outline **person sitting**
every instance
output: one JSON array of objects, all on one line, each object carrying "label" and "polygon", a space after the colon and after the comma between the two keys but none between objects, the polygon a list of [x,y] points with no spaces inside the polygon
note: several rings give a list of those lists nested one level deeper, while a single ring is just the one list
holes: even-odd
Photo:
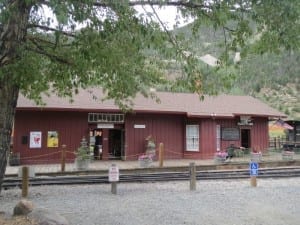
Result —
[{"label": "person sitting", "polygon": [[234,157],[235,153],[235,151],[234,153],[235,148],[233,144],[231,144],[227,149],[227,151],[228,155],[227,154],[226,160],[230,160]]}]

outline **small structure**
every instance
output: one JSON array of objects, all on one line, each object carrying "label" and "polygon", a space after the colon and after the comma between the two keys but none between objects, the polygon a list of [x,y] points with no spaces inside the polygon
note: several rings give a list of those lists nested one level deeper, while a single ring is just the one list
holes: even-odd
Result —
[{"label": "small structure", "polygon": [[207,54],[198,58],[205,63],[210,66],[215,67],[219,65],[220,65],[220,61],[216,58],[213,56],[209,54]]},{"label": "small structure", "polygon": [[298,144],[300,149],[300,121],[298,120],[288,120],[283,122],[289,127],[287,127],[288,131],[288,141],[293,142],[299,143]]}]

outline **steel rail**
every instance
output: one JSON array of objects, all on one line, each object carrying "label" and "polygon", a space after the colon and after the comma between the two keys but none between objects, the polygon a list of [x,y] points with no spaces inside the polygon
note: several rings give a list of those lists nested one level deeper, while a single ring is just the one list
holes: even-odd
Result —
[{"label": "steel rail", "polygon": [[[60,176],[39,176],[33,177],[29,179],[30,186],[55,185],[65,185],[88,184],[103,184],[108,183],[108,175],[68,175],[64,176],[62,175]],[[190,179],[190,174],[188,170],[185,172],[173,172],[170,168],[170,172],[140,173],[139,174],[126,172],[128,173],[122,175],[122,170],[120,173],[119,182],[128,182],[153,182],[176,181],[182,181]],[[238,170],[224,170],[202,171],[197,171],[196,176],[196,180],[238,179],[245,179],[250,177],[249,170],[242,169]],[[259,170],[258,178],[277,178],[300,177],[300,167],[291,167],[289,168],[264,168]],[[2,186],[3,189],[7,189],[17,187],[21,187],[22,183],[21,178],[10,177],[4,179]]]}]

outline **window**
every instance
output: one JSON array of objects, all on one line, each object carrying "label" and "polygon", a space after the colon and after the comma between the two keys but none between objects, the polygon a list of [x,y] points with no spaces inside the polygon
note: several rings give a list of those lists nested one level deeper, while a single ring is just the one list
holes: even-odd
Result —
[{"label": "window", "polygon": [[89,113],[88,116],[88,122],[91,123],[97,123],[101,122],[103,123],[107,122],[114,123],[124,123],[124,114],[120,114],[100,113]]},{"label": "window", "polygon": [[199,125],[186,125],[186,150],[189,151],[199,151]]},{"label": "window", "polygon": [[220,125],[216,125],[216,147],[217,151],[220,151],[221,150],[221,146],[220,148],[221,144],[221,127]]}]

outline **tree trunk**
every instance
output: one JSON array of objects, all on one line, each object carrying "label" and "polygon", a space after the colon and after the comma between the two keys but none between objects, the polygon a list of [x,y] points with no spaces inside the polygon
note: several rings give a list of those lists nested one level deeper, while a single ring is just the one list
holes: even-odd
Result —
[{"label": "tree trunk", "polygon": [[1,194],[1,189],[6,168],[7,164],[7,157],[10,151],[10,147],[12,130],[15,113],[16,106],[17,102],[19,89],[15,85],[11,85],[11,79],[5,77],[0,80],[0,192]]},{"label": "tree trunk", "polygon": [[13,123],[14,119],[20,84],[17,82],[22,74],[15,71],[9,66],[16,63],[20,56],[18,54],[18,50],[25,42],[30,11],[30,5],[26,5],[28,1],[20,0],[11,0],[6,3],[6,8],[0,13],[4,13],[8,16],[0,21],[1,26],[0,33],[0,194],[5,173],[7,162],[7,157],[9,152]]}]

